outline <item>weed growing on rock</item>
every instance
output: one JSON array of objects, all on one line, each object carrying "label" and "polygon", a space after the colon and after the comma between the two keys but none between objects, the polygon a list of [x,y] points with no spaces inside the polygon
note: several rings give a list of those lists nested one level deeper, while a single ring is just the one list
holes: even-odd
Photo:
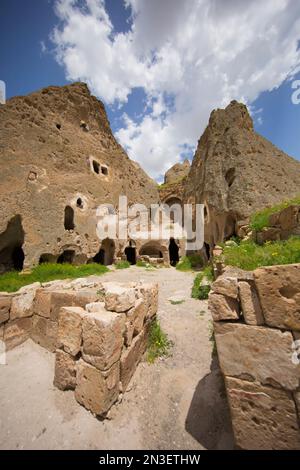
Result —
[{"label": "weed growing on rock", "polygon": [[165,357],[169,356],[172,343],[168,338],[166,334],[162,329],[157,319],[151,325],[148,342],[147,357],[147,361],[151,364],[155,362],[158,357]]}]

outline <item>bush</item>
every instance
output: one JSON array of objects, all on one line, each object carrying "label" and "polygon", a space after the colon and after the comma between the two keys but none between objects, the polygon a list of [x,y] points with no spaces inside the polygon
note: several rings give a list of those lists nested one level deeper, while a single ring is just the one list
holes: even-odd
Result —
[{"label": "bush", "polygon": [[105,266],[95,263],[77,266],[69,264],[60,264],[44,263],[32,269],[30,273],[24,273],[24,274],[14,271],[0,275],[0,291],[14,292],[26,285],[36,282],[40,282],[42,283],[62,279],[71,279],[83,277],[91,275],[102,275],[110,270]]},{"label": "bush", "polygon": [[130,262],[126,261],[127,260],[123,260],[116,263],[116,269],[126,269],[130,267],[131,266]]},{"label": "bush", "polygon": [[187,255],[183,257],[182,258],[176,265],[176,269],[180,271],[190,271],[199,268],[203,266],[203,261],[201,256],[197,254],[193,254],[191,255]]},{"label": "bush", "polygon": [[149,263],[145,263],[147,262],[141,260],[137,260],[136,265],[138,267],[145,267],[145,268],[149,266]]},{"label": "bush", "polygon": [[293,199],[287,201],[283,201],[282,203],[275,205],[269,208],[266,208],[252,215],[252,216],[250,220],[250,225],[252,229],[259,231],[263,229],[264,228],[269,226],[269,219],[271,215],[282,210],[287,207],[294,204],[300,204],[300,196],[298,196]]},{"label": "bush", "polygon": [[158,320],[154,320],[151,325],[148,341],[147,360],[151,365],[159,357],[165,357],[169,355],[170,349],[172,345],[167,336],[162,330]]},{"label": "bush", "polygon": [[[203,271],[196,275],[192,289],[191,297],[196,299],[203,300],[207,299],[211,288],[209,283],[213,281],[213,271],[211,266],[206,266],[203,270]],[[202,282],[206,279],[208,283],[209,284],[203,284],[202,286]]]},{"label": "bush", "polygon": [[222,258],[226,265],[235,266],[245,270],[251,271],[261,266],[282,265],[296,263],[300,263],[300,236],[294,236],[285,241],[267,242],[263,245],[258,245],[252,241],[244,241],[238,246],[224,247]]}]

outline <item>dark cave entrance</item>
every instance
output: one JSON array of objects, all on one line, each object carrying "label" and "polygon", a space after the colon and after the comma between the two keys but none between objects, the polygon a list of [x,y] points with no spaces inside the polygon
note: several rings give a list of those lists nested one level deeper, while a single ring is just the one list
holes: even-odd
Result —
[{"label": "dark cave entrance", "polygon": [[115,249],[115,244],[113,240],[108,238],[107,237],[104,241],[103,239],[100,249],[98,253],[94,256],[93,261],[94,262],[105,265],[112,265],[114,261]]},{"label": "dark cave entrance", "polygon": [[6,229],[0,236],[0,273],[1,273],[13,270],[22,271],[24,264],[25,255],[22,247],[24,243],[25,234],[22,225],[21,215],[17,215],[9,221]]},{"label": "dark cave entrance", "polygon": [[170,238],[169,249],[169,257],[171,266],[176,266],[179,260],[179,248],[174,238]]},{"label": "dark cave entrance", "polygon": [[93,262],[104,265],[105,257],[105,253],[104,249],[101,248],[97,254],[93,257]]},{"label": "dark cave entrance", "polygon": [[65,207],[64,220],[64,224],[65,230],[74,230],[75,226],[74,221],[74,211],[72,207],[68,206]]},{"label": "dark cave entrance", "polygon": [[58,257],[57,262],[59,264],[66,264],[64,263],[72,264],[74,260],[75,255],[75,251],[73,250],[66,250]]},{"label": "dark cave entrance", "polygon": [[125,252],[126,258],[128,262],[132,265],[135,265],[136,263],[136,249],[132,241],[130,241],[129,244],[130,245],[126,247]]},{"label": "dark cave entrance", "polygon": [[210,245],[208,243],[204,242],[204,247],[208,262],[210,259]]}]

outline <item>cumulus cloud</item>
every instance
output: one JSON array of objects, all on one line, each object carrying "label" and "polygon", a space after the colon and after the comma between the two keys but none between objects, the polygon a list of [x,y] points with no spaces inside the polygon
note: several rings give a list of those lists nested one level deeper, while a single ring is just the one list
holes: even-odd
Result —
[{"label": "cumulus cloud", "polygon": [[147,106],[143,117],[136,122],[124,112],[123,123],[117,134],[120,143],[126,147],[131,158],[138,161],[152,176],[157,178],[172,164],[178,161],[190,150],[194,148],[207,123],[212,108],[226,106],[231,99],[241,100],[250,105],[263,91],[274,89],[293,76],[299,68],[300,60],[299,42],[300,38],[300,3],[293,0],[249,0],[245,2],[238,0],[124,0],[124,5],[131,10],[131,24],[127,33],[116,33],[105,8],[105,0],[56,0],[56,12],[60,21],[52,36],[60,63],[65,67],[68,79],[86,81],[94,93],[108,105],[125,105],[134,87],[143,87],[147,97]]}]

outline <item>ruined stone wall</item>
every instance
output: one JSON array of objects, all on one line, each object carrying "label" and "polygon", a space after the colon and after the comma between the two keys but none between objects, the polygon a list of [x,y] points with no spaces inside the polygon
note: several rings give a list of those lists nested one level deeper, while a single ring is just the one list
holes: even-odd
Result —
[{"label": "ruined stone wall", "polygon": [[0,297],[0,338],[5,344],[8,351],[30,338],[43,347],[56,354],[54,384],[61,390],[71,389],[75,391],[76,400],[96,415],[105,416],[121,394],[125,392],[137,366],[146,350],[151,323],[156,316],[158,305],[158,286],[154,284],[139,283],[119,284],[110,282],[102,283],[96,278],[71,281],[55,281],[42,286],[38,283],[25,287],[14,294],[2,293]]},{"label": "ruined stone wall", "polygon": [[224,377],[236,444],[241,449],[300,449],[300,363],[295,341],[300,338],[300,264],[289,265],[264,267],[256,269],[253,273],[233,268],[226,268],[213,284],[209,299],[209,306],[214,322],[214,331],[220,366]]}]

